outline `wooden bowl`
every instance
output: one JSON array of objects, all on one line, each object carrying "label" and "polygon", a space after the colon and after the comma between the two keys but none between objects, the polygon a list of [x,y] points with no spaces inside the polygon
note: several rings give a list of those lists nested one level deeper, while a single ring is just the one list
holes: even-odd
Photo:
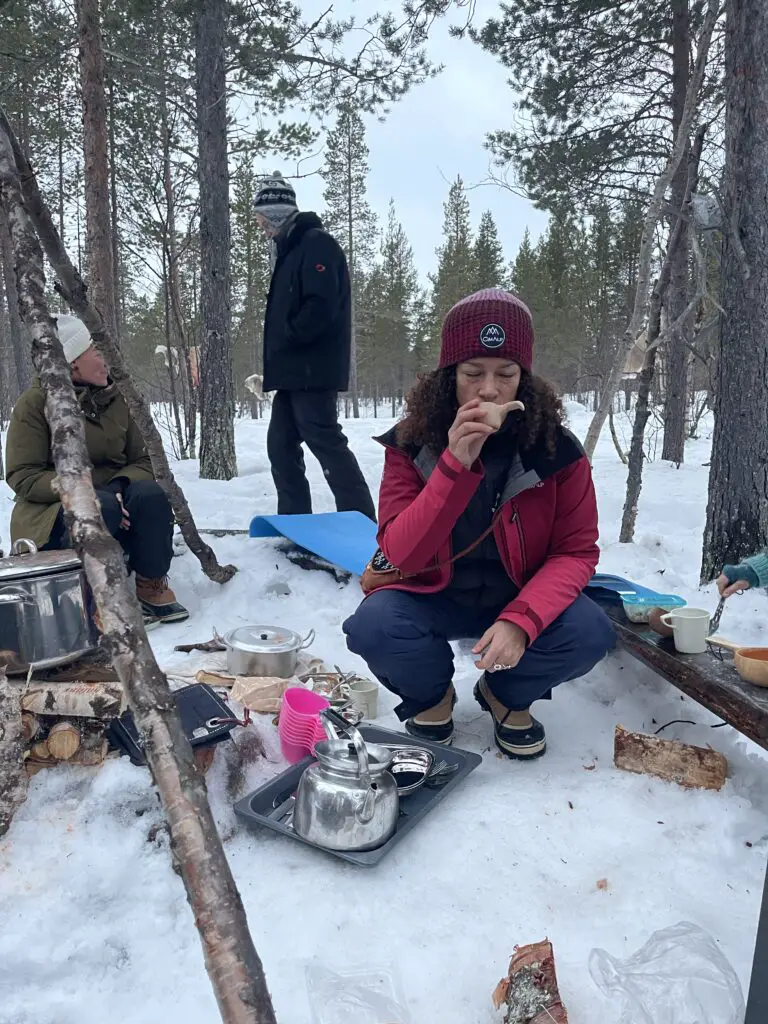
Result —
[{"label": "wooden bowl", "polygon": [[755,647],[753,648],[740,648],[734,654],[734,663],[738,673],[745,681],[758,686],[768,687],[768,648]]}]

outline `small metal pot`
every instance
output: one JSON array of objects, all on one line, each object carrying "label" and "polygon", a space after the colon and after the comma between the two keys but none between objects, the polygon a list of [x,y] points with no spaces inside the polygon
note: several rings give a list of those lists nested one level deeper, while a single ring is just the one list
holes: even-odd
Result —
[{"label": "small metal pot", "polygon": [[40,670],[74,662],[93,649],[93,634],[87,607],[87,584],[81,561],[73,551],[39,551],[33,541],[21,539],[12,545],[11,555],[0,559],[0,649],[8,673],[26,673],[30,667]]},{"label": "small metal pot", "polygon": [[230,674],[246,676],[271,676],[281,678],[289,678],[294,675],[298,664],[300,651],[310,646],[315,636],[315,631],[311,629],[304,639],[294,631],[281,627],[256,625],[238,628],[227,633],[223,638],[227,648],[227,667]]}]

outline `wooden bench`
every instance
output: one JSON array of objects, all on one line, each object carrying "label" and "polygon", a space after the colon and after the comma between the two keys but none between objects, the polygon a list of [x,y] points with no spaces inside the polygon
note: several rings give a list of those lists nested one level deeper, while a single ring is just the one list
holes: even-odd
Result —
[{"label": "wooden bench", "polygon": [[619,639],[628,652],[676,687],[762,747],[768,750],[768,688],[758,687],[741,680],[728,656],[723,662],[712,653],[698,655],[682,655],[677,652],[671,639],[658,636],[645,625],[639,625],[628,622],[621,606],[610,606],[604,608],[614,623]]}]

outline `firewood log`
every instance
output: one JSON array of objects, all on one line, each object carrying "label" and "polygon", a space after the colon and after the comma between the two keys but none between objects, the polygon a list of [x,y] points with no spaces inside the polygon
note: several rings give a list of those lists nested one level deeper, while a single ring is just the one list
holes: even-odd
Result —
[{"label": "firewood log", "polygon": [[122,685],[118,682],[63,682],[34,685],[26,691],[22,699],[22,709],[44,716],[66,716],[92,718],[103,720],[119,717],[125,709],[126,704]]},{"label": "firewood log", "polygon": [[68,760],[77,752],[81,744],[81,733],[77,726],[70,722],[62,721],[53,725],[48,734],[47,743],[48,749],[52,757],[57,760]]},{"label": "firewood log", "polygon": [[617,768],[633,773],[650,775],[679,785],[685,788],[699,788],[720,790],[726,781],[728,765],[725,757],[717,751],[645,734],[629,732],[619,725],[615,730],[614,761]]},{"label": "firewood log", "polygon": [[7,679],[4,669],[0,669],[0,837],[6,833],[16,810],[26,798],[28,779],[24,764],[25,744],[22,721],[20,700],[21,686]]},{"label": "firewood log", "polygon": [[54,761],[49,750],[48,745],[46,740],[42,740],[33,744],[30,751],[31,758],[37,761]]},{"label": "firewood log", "polygon": [[[22,722],[22,731],[25,742],[29,742],[36,737],[40,730],[40,724],[38,718],[32,713],[24,711],[21,716]],[[22,699],[22,707],[23,705],[23,697]]]},{"label": "firewood log", "polygon": [[508,1005],[504,1020],[505,1024],[568,1024],[567,1012],[561,1001],[558,988],[552,947],[550,941],[546,940],[525,946],[515,947],[515,952],[510,961],[507,977],[500,981],[492,995],[494,1006],[498,1011],[502,1004]]}]

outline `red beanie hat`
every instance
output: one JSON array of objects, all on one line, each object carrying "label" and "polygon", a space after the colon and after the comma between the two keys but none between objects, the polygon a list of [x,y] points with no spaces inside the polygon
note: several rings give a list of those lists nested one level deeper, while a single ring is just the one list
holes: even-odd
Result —
[{"label": "red beanie hat", "polygon": [[525,371],[531,371],[534,334],[531,313],[527,307],[517,296],[500,289],[484,289],[461,300],[448,312],[442,328],[439,367],[451,366],[474,358],[492,356],[516,361]]}]

